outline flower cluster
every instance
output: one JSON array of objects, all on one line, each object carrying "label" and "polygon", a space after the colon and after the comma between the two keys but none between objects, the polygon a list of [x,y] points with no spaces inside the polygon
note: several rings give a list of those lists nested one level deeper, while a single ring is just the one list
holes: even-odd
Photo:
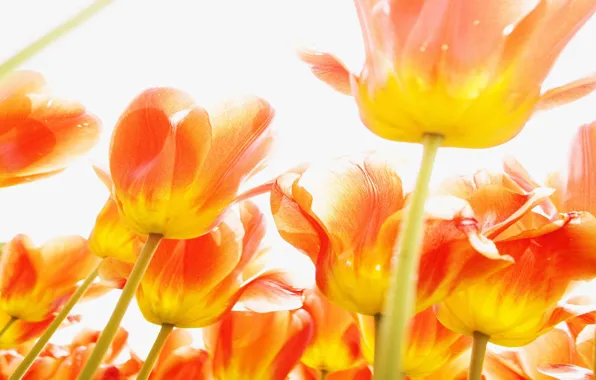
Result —
[{"label": "flower cluster", "polygon": [[[435,154],[440,147],[489,148],[514,139],[534,112],[574,101],[596,89],[596,75],[546,92],[540,88],[563,47],[596,10],[596,0],[514,2],[355,0],[367,52],[362,73],[354,76],[332,55],[302,50],[300,56],[317,76],[340,92],[354,97],[364,126],[384,139],[423,144],[424,154],[415,188],[407,190],[401,169],[379,152],[349,154],[326,161],[302,163],[262,183],[246,188],[247,182],[267,164],[275,139],[273,105],[256,95],[229,100],[216,109],[202,108],[182,89],[151,87],[131,100],[112,129],[108,170],[93,168],[110,192],[89,236],[60,236],[37,246],[23,233],[3,244],[0,259],[0,373],[2,379],[276,380],[297,379],[366,380],[416,379],[435,380],[593,379],[595,370],[596,302],[584,283],[596,279],[596,122],[580,127],[572,143],[567,170],[537,181],[513,156],[504,160],[502,170],[479,169],[471,175],[450,177],[433,187],[428,186]],[[101,122],[78,103],[53,97],[39,73],[0,69],[0,188],[55,176],[97,144]],[[63,327],[75,328],[86,318],[71,312],[78,302],[96,299],[111,291],[122,291],[103,331],[81,329],[67,345],[49,341]],[[145,359],[127,348],[128,333],[119,325],[133,299],[147,322],[159,326],[159,333]],[[284,249],[302,253],[313,264],[314,284],[284,259]],[[280,235],[284,245],[267,245],[267,231]],[[251,198],[267,197],[269,208],[259,207]],[[200,338],[185,330],[200,329]]]}]

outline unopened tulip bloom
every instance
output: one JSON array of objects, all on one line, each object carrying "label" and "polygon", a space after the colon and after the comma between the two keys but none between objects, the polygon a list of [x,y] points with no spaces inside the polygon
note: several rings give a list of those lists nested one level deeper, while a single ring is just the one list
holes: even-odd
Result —
[{"label": "unopened tulip bloom", "polygon": [[44,321],[63,304],[77,288],[77,283],[87,277],[96,267],[99,261],[89,250],[86,239],[79,236],[68,236],[55,238],[36,248],[26,235],[17,235],[3,247],[3,251],[0,260],[0,309],[5,313],[16,319],[32,322]]},{"label": "unopened tulip bloom", "polygon": [[[390,163],[376,154],[369,154],[362,158],[341,158],[331,162],[287,172],[278,177],[271,193],[271,207],[277,228],[282,238],[309,256],[316,267],[316,281],[320,291],[333,302],[346,310],[362,314],[373,315],[381,313],[390,278],[392,251],[403,216],[404,198],[401,179]],[[479,203],[481,215],[476,215],[477,197],[465,199],[441,195],[427,202],[425,238],[420,258],[416,310],[421,311],[438,302],[451,294],[479,281],[500,267],[510,264],[510,258],[498,254],[493,244],[481,234],[485,228],[512,224],[530,210],[541,199],[538,192],[534,194],[521,194],[497,213],[483,214],[487,207],[484,203]]]},{"label": "unopened tulip bloom", "polygon": [[305,310],[299,309],[292,311],[280,311],[268,313],[240,312],[233,311],[228,313],[219,321],[203,330],[205,346],[213,361],[213,374],[215,380],[251,380],[256,379],[283,380],[298,363],[312,335],[312,318]]},{"label": "unopened tulip bloom", "polygon": [[15,71],[0,81],[0,151],[0,187],[10,186],[51,176],[64,170],[72,160],[85,154],[98,142],[101,130],[101,123],[96,117],[86,111],[85,107],[78,102],[61,99],[51,94],[42,75],[32,71]]},{"label": "unopened tulip bloom", "polygon": [[[405,375],[414,378],[423,377],[435,371],[448,363],[470,347],[472,342],[470,338],[449,330],[437,320],[432,307],[431,307],[416,314],[409,322],[408,340],[406,344],[401,368]],[[374,360],[375,336],[375,330],[374,317],[358,315],[358,320],[362,336],[363,352],[368,362],[372,364]]]},{"label": "unopened tulip bloom", "polygon": [[[590,280],[596,276],[596,249],[592,239],[596,231],[596,220],[591,214],[576,212],[561,214],[553,220],[532,211],[517,223],[506,228],[493,229],[491,236],[500,253],[513,257],[515,263],[492,274],[485,280],[453,294],[438,305],[437,314],[441,322],[449,328],[462,334],[487,336],[490,342],[505,346],[516,347],[528,344],[557,324],[577,314],[577,308],[573,305],[559,305],[572,281]],[[497,215],[498,210],[511,207],[511,203],[523,195],[508,194],[503,190],[505,186],[512,187],[511,182],[499,184],[492,181],[479,199],[479,206],[484,205],[487,215]],[[465,181],[453,181],[450,188],[457,193],[467,190]]]},{"label": "unopened tulip bloom", "polygon": [[356,366],[363,361],[360,349],[360,334],[356,322],[350,313],[329,302],[318,289],[309,289],[304,292],[304,303],[303,307],[313,317],[313,335],[300,361],[311,368],[331,373],[345,370]]},{"label": "unopened tulip bloom", "polygon": [[185,380],[189,379],[198,380],[212,380],[212,367],[211,360],[207,351],[200,349],[191,346],[192,338],[190,334],[184,330],[174,330],[168,338],[163,348],[149,380]]},{"label": "unopened tulip bloom", "polygon": [[183,92],[172,88],[154,88],[145,91],[135,98],[122,115],[117,123],[112,136],[110,152],[110,170],[113,182],[113,195],[123,218],[139,235],[155,234],[172,239],[189,239],[205,234],[218,224],[227,208],[236,200],[239,188],[248,177],[260,168],[270,149],[272,138],[269,126],[275,112],[265,100],[255,97],[249,97],[226,103],[218,110],[210,114],[194,103],[190,96]]},{"label": "unopened tulip bloom", "polygon": [[419,143],[425,134],[435,134],[444,136],[443,146],[470,148],[487,148],[502,144],[516,136],[536,110],[557,106],[579,98],[596,89],[596,75],[542,93],[541,87],[559,54],[574,35],[596,10],[596,0],[554,2],[546,0],[504,2],[499,0],[457,2],[443,1],[355,0],[364,42],[366,60],[359,76],[353,75],[335,58],[328,54],[304,52],[301,58],[309,63],[315,75],[341,92],[354,95],[363,121],[373,133],[390,140]]},{"label": "unopened tulip bloom", "polygon": [[280,308],[296,308],[301,306],[301,290],[294,288],[290,271],[273,268],[264,268],[269,250],[261,249],[260,244],[265,232],[264,216],[253,203],[247,201],[240,204],[240,217],[231,210],[217,227],[209,233],[193,239],[185,240],[163,240],[142,280],[137,293],[137,300],[142,313],[147,320],[158,325],[172,325],[177,327],[194,328],[203,327],[213,323],[238,302],[248,309],[259,311],[268,311]]}]

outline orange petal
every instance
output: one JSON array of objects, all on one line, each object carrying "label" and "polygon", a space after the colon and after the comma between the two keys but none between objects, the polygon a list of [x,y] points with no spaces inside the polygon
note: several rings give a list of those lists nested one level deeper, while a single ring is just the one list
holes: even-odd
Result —
[{"label": "orange petal", "polygon": [[596,74],[591,75],[577,80],[562,86],[551,89],[542,94],[541,98],[536,107],[539,110],[547,110],[565,105],[566,104],[573,102],[586,96],[596,90]]},{"label": "orange petal", "polygon": [[213,380],[211,365],[211,359],[206,351],[194,348],[188,346],[184,346],[172,351],[171,354],[164,358],[162,364],[154,369],[151,380],[185,380],[189,379],[198,380]]},{"label": "orange petal", "polygon": [[124,286],[129,275],[133,268],[134,264],[130,263],[123,262],[114,258],[108,257],[101,262],[99,269],[99,276],[105,284],[107,286],[115,288],[122,289]]},{"label": "orange petal", "polygon": [[194,198],[187,193],[196,194],[196,182],[211,145],[211,124],[207,112],[202,108],[195,105],[189,95],[181,91],[169,88],[154,88],[145,91],[135,98],[120,118],[113,132],[110,150],[110,168],[113,184],[114,196],[125,219],[139,234],[160,233],[168,237],[179,237],[174,235],[192,235],[184,237],[194,237],[201,233],[204,226],[195,234],[193,226],[187,225],[197,220],[180,220],[194,205]]},{"label": "orange petal", "polygon": [[553,363],[562,364],[572,364],[574,360],[575,345],[570,335],[566,331],[559,329],[554,329],[549,332],[539,337],[533,342],[521,348],[518,354],[523,369],[529,378],[537,380],[546,380],[551,378],[540,373],[537,368]]},{"label": "orange petal", "polygon": [[0,257],[0,299],[2,303],[2,308],[5,309],[10,300],[15,298],[19,299],[26,298],[31,291],[36,287],[39,275],[36,263],[37,260],[31,256],[30,251],[32,244],[31,240],[25,235],[17,235],[3,247],[2,255]]},{"label": "orange petal", "polygon": [[314,324],[313,335],[306,350],[302,356],[301,361],[308,366],[320,370],[324,370],[331,373],[352,368],[362,361],[360,349],[360,334],[357,326],[351,314],[328,301],[318,289],[309,289],[304,292],[304,309],[312,316]]},{"label": "orange petal", "polygon": [[157,250],[145,274],[137,292],[137,300],[142,313],[148,321],[160,325],[164,323],[172,324],[178,327],[201,327],[212,323],[234,305],[241,283],[237,276],[229,281],[223,281],[233,272],[241,259],[244,230],[240,220],[234,213],[230,212],[219,226],[208,234],[189,240],[163,240]]},{"label": "orange petal", "polygon": [[573,365],[563,364],[552,364],[538,368],[538,371],[552,378],[568,380],[594,380],[594,374],[591,370],[577,366]]},{"label": "orange petal", "polygon": [[312,333],[312,319],[306,311],[300,309],[295,311],[283,311],[263,314],[246,312],[229,312],[218,322],[204,329],[203,334],[205,345],[213,360],[213,372],[216,378],[233,378],[241,375],[253,379],[263,378],[275,380],[283,380],[298,362],[307,345]]},{"label": "orange petal", "polygon": [[210,150],[204,165],[204,169],[198,179],[202,192],[198,201],[204,208],[203,212],[218,215],[229,205],[236,196],[240,186],[245,180],[255,173],[257,169],[262,169],[263,165],[272,146],[273,136],[270,126],[275,114],[274,110],[268,102],[261,98],[252,96],[231,100],[221,105],[211,113],[212,132],[213,136]]},{"label": "orange petal", "polygon": [[[27,322],[22,320],[18,320],[12,324],[12,325],[0,338],[0,349],[5,349],[14,348],[24,343],[34,339],[40,336],[54,319],[55,317],[51,316],[44,320],[36,322]],[[0,315],[0,326],[5,326],[11,317],[3,312]]]},{"label": "orange petal", "polygon": [[596,144],[596,122],[581,126],[572,141],[569,152],[568,167],[568,176],[565,190],[564,205],[566,210],[571,211],[587,211],[596,215],[596,176],[594,173],[596,169],[596,156],[592,149],[596,148],[593,144]]},{"label": "orange petal", "polygon": [[113,191],[112,190],[113,183],[112,182],[110,173],[107,170],[95,165],[91,165],[95,173],[100,180],[106,187],[109,192]]},{"label": "orange petal", "polygon": [[304,49],[299,51],[299,58],[309,65],[312,72],[316,77],[333,88],[335,90],[346,95],[351,95],[350,73],[340,61],[330,54],[317,52],[312,50]]},{"label": "orange petal", "polygon": [[[590,369],[594,370],[593,366],[594,348],[595,344],[594,340],[596,329],[596,325],[592,324],[593,325],[586,326],[578,335],[575,344],[576,342],[577,351],[580,356],[585,364],[585,366],[590,368]],[[563,362],[556,362],[559,363],[565,363]],[[552,364],[555,361],[551,361]]]},{"label": "orange petal", "polygon": [[174,351],[182,347],[191,345],[193,340],[191,335],[188,331],[181,329],[176,329],[171,332],[167,339],[154,367],[154,372],[159,372],[162,367],[169,358],[169,357],[174,355]]}]

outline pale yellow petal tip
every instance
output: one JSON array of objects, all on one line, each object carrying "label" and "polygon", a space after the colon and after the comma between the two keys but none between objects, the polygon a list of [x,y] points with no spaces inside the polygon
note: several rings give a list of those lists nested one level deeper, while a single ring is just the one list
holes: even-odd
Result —
[{"label": "pale yellow petal tip", "polygon": [[509,262],[513,263],[514,259],[508,255],[500,255],[498,250],[494,242],[482,235],[477,233],[473,233],[468,235],[468,239],[473,248],[478,252],[487,258],[493,260],[500,260]]}]

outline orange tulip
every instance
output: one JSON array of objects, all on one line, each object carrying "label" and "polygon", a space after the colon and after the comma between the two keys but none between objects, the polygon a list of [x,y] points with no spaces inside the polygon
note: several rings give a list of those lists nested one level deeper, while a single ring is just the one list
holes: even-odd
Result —
[{"label": "orange tulip", "polygon": [[203,327],[215,322],[226,312],[238,303],[251,310],[264,312],[281,308],[298,308],[301,304],[301,290],[294,287],[292,282],[291,273],[275,268],[265,268],[269,251],[259,248],[260,244],[265,232],[264,216],[253,203],[245,202],[240,205],[241,211],[240,217],[230,211],[220,225],[209,233],[190,240],[165,240],[161,243],[144,276],[137,293],[137,299],[140,309],[147,320],[156,324],[169,324],[177,327],[192,328]]},{"label": "orange tulip", "polygon": [[[277,228],[282,238],[309,256],[316,267],[316,280],[320,291],[334,303],[346,310],[362,314],[374,315],[382,312],[386,292],[388,288],[392,254],[403,212],[404,201],[400,176],[387,162],[373,153],[361,159],[341,158],[327,165],[314,166],[284,173],[277,179],[271,194],[271,207]],[[521,195],[498,214],[487,216],[479,224],[468,202],[451,196],[441,196],[427,202],[426,236],[420,260],[416,308],[418,312],[442,300],[450,294],[478,281],[499,268],[510,263],[509,258],[498,255],[493,244],[481,235],[480,228],[498,223],[512,224],[540,200],[539,194]]]},{"label": "orange tulip", "polygon": [[150,377],[150,380],[185,380],[189,379],[198,380],[212,380],[211,361],[208,353],[204,350],[191,347],[192,338],[188,332],[183,330],[174,330],[168,338],[160,354],[157,362]]},{"label": "orange tulip", "polygon": [[[118,121],[113,133],[110,152],[110,167],[113,183],[113,195],[126,222],[137,232],[143,235],[150,233],[159,234],[171,239],[189,239],[205,234],[218,224],[224,212],[235,201],[240,185],[260,166],[270,150],[272,139],[269,126],[275,112],[268,103],[260,98],[250,97],[227,103],[218,111],[210,115],[202,108],[194,104],[189,95],[171,88],[153,88],[145,91],[135,98]],[[269,187],[265,186],[254,191],[266,191]]]},{"label": "orange tulip", "polygon": [[86,240],[79,236],[69,236],[56,238],[36,248],[26,235],[18,235],[4,246],[0,261],[0,309],[12,317],[29,322],[37,322],[45,320],[67,300],[77,287],[77,282],[86,278],[97,266],[98,259],[90,253]]},{"label": "orange tulip", "polygon": [[100,121],[94,116],[87,112],[83,106],[77,102],[60,99],[51,95],[41,74],[28,71],[17,71],[4,78],[0,84],[0,157],[0,187],[11,186],[51,176],[64,170],[72,160],[88,152],[98,141],[101,130]]},{"label": "orange tulip", "polygon": [[544,0],[504,3],[500,0],[476,1],[405,1],[357,0],[356,4],[365,45],[366,60],[360,76],[352,75],[334,56],[307,51],[302,53],[302,59],[310,64],[314,74],[341,92],[355,95],[363,123],[374,133],[389,140],[419,143],[424,134],[444,135],[443,146],[470,148],[486,148],[503,144],[517,135],[535,110],[553,107],[578,99],[596,89],[596,75],[541,93],[542,84],[558,56],[567,43],[596,10],[596,0],[565,0],[554,3]]},{"label": "orange tulip", "polygon": [[283,380],[298,363],[312,335],[313,325],[312,317],[303,309],[291,311],[282,311],[267,313],[241,312],[230,312],[224,315],[222,319],[216,323],[202,330],[206,348],[213,361],[213,375],[216,380],[239,380],[260,379]]},{"label": "orange tulip", "polygon": [[[469,348],[472,342],[471,338],[462,335],[451,331],[444,327],[437,319],[431,307],[416,314],[411,320],[409,326],[409,339],[404,352],[403,363],[401,368],[407,376],[415,378],[425,376],[437,370]],[[358,320],[362,337],[363,352],[368,362],[372,364],[374,360],[375,331],[374,318],[369,316],[358,315]]]},{"label": "orange tulip", "polygon": [[[326,374],[325,380],[372,380],[372,371],[368,365],[362,365],[345,370]],[[289,375],[288,380],[319,380],[321,377],[321,372],[317,370],[308,367],[303,364],[299,364]]]},{"label": "orange tulip", "polygon": [[[493,229],[489,235],[496,244],[500,253],[514,257],[515,263],[492,274],[485,281],[466,288],[453,294],[442,302],[437,309],[438,318],[448,328],[467,335],[477,332],[489,336],[491,342],[505,346],[521,346],[529,343],[561,322],[575,315],[579,309],[570,305],[558,305],[573,281],[595,278],[596,274],[596,249],[592,238],[596,232],[596,219],[588,213],[574,213],[562,214],[553,220],[532,211],[515,224]],[[523,195],[504,191],[506,186],[493,180],[484,189],[493,188],[492,195],[488,190],[478,195],[478,206],[474,208],[478,214],[484,206],[486,218],[497,214]],[[460,195],[469,185],[462,181],[453,181],[448,190]],[[506,185],[512,188],[515,184],[509,178]]]},{"label": "orange tulip", "polygon": [[[84,329],[75,336],[71,344],[64,346],[49,344],[36,359],[23,379],[28,380],[75,380],[97,340],[100,332]],[[140,369],[141,361],[135,354],[131,352],[128,359],[120,364],[113,364],[126,346],[128,334],[124,329],[119,329],[115,339],[99,370],[94,376],[94,380],[131,379]],[[0,366],[2,375],[6,376],[14,370],[22,360],[24,352],[16,351],[9,354],[4,354],[0,359]]]},{"label": "orange tulip", "polygon": [[360,348],[360,335],[358,327],[350,313],[329,302],[317,289],[309,289],[304,292],[304,308],[313,317],[313,335],[300,361],[309,367],[331,373],[345,370],[357,366],[362,360]]},{"label": "orange tulip", "polygon": [[[19,345],[32,340],[40,336],[50,324],[53,320],[55,316],[51,315],[45,319],[40,321],[30,322],[18,319],[14,321],[0,337],[0,349],[4,349],[13,348]],[[0,330],[10,323],[12,317],[4,312],[0,312]]]}]

